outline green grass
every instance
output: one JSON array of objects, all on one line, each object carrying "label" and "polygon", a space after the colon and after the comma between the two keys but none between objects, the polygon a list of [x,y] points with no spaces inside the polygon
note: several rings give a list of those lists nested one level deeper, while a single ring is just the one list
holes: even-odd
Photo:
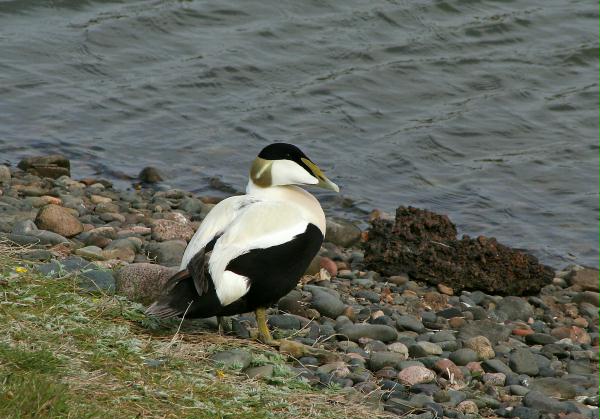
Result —
[{"label": "green grass", "polygon": [[[76,278],[50,279],[39,275],[15,257],[14,251],[0,243],[0,347],[0,417],[10,419],[109,418],[113,419],[148,418],[213,418],[217,419],[286,418],[310,418],[379,417],[383,414],[364,404],[361,396],[346,396],[336,389],[314,389],[293,376],[284,356],[256,342],[220,336],[215,333],[195,330],[193,324],[176,334],[177,322],[161,327],[143,314],[143,307],[118,296],[92,295],[79,291]],[[249,380],[237,369],[221,369],[209,360],[213,352],[241,346],[253,353],[253,365],[274,364],[274,376],[268,380]]]}]

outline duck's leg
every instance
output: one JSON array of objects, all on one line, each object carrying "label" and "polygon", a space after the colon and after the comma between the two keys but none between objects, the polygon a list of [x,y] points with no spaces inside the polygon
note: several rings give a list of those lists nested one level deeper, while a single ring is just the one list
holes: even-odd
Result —
[{"label": "duck's leg", "polygon": [[258,338],[262,342],[268,345],[276,345],[279,343],[273,339],[269,330],[267,324],[266,308],[260,307],[255,310],[255,314],[257,322],[259,334]]},{"label": "duck's leg", "polygon": [[225,333],[225,328],[224,317],[222,316],[216,316],[217,320],[218,327],[218,331],[219,335],[224,335]]}]

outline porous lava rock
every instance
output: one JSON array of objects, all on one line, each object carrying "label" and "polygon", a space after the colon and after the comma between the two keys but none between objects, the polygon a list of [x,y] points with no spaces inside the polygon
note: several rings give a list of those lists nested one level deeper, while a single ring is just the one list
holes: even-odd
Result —
[{"label": "porous lava rock", "polygon": [[427,210],[401,206],[396,211],[396,215],[393,221],[379,218],[372,220],[367,240],[364,244],[366,268],[388,275],[396,275],[400,272],[406,273],[416,280],[422,280],[435,285],[442,283],[451,284],[454,290],[477,289],[491,294],[520,295],[536,293],[553,279],[553,270],[542,264],[533,256],[498,243],[495,238],[480,236],[474,239],[467,236],[457,239],[457,229],[447,216],[437,214]]}]

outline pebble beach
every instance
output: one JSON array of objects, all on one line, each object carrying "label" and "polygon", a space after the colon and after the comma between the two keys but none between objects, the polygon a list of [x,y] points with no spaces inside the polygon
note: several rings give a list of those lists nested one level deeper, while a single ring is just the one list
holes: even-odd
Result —
[{"label": "pebble beach", "polygon": [[[394,415],[421,419],[495,417],[530,419],[547,418],[598,418],[599,270],[580,266],[553,267],[553,277],[536,294],[520,296],[488,294],[476,289],[460,290],[443,281],[434,284],[420,281],[405,273],[366,269],[364,243],[369,234],[348,220],[328,219],[325,243],[297,287],[270,309],[269,322],[275,338],[286,338],[314,349],[314,353],[288,358],[289,368],[313,387],[332,386],[343,392],[361,394],[374,409]],[[70,171],[69,161],[59,155],[19,162],[18,167],[0,166],[0,241],[27,248],[19,255],[52,282],[72,273],[79,275],[81,292],[116,293],[147,306],[160,292],[162,284],[177,270],[188,241],[219,198],[195,195],[184,190],[160,188],[160,176],[146,169],[145,180],[159,183],[141,183],[126,190],[117,190],[106,179],[80,178]],[[252,350],[236,349],[213,354],[214,361],[223,364],[241,364],[244,378],[268,377],[274,373],[271,365],[251,367]],[[228,334],[242,340],[256,337],[256,323],[253,313],[228,318]],[[217,334],[215,319],[206,319],[201,325]]]}]

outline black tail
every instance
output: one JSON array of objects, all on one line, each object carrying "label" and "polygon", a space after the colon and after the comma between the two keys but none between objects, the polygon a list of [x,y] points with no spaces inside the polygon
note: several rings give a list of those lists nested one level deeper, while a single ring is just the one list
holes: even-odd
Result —
[{"label": "black tail", "polygon": [[[163,291],[163,295],[146,310],[145,314],[160,318],[180,317],[191,318],[205,318],[218,315],[224,310],[218,298],[212,280],[204,275],[199,275],[199,278],[194,279],[194,270],[190,270],[186,269],[177,273],[168,280]],[[234,309],[233,304],[226,307],[229,309]],[[235,309],[236,313],[243,312]]]},{"label": "black tail", "polygon": [[187,269],[177,273],[170,278],[165,285],[162,296],[155,302],[146,309],[145,314],[160,318],[180,317],[187,311],[197,295],[191,276]]}]

